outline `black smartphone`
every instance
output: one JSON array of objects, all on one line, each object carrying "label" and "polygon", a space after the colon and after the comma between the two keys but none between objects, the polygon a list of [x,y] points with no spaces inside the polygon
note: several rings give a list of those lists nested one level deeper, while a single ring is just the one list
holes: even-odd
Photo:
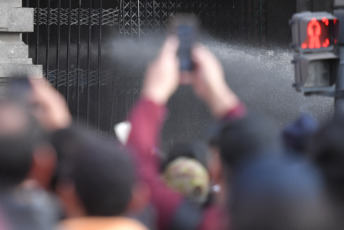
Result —
[{"label": "black smartphone", "polygon": [[179,45],[178,55],[180,62],[180,71],[192,71],[194,68],[194,64],[192,60],[191,55],[192,48],[198,38],[199,34],[199,21],[197,17],[193,15],[185,14],[175,15],[175,18],[171,20],[169,29],[171,33],[177,35],[180,44]]}]

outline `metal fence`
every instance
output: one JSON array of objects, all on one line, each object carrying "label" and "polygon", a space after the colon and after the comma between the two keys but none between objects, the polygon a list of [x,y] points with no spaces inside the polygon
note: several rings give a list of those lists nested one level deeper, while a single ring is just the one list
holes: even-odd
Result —
[{"label": "metal fence", "polygon": [[[131,38],[140,39],[163,32],[169,19],[179,12],[191,12],[199,16],[202,22],[202,27],[213,36],[228,39],[241,40],[263,44],[266,40],[266,0],[197,0],[193,1],[177,0],[78,0],[23,0],[23,7],[31,7],[35,9],[35,33],[24,34],[23,39],[29,46],[30,55],[35,64],[43,65],[45,76],[64,96],[75,119],[106,133],[112,133],[113,125],[120,120],[124,119],[130,107],[138,96],[140,92],[140,73],[131,70],[134,77],[124,79],[112,65],[113,60],[105,52],[111,38]],[[177,132],[175,125],[168,136],[178,135],[180,139],[187,139],[186,136],[194,135],[193,127],[190,128],[190,132]],[[176,122],[186,129],[190,126],[200,126],[207,117],[201,117],[193,124],[188,123],[187,128],[183,122]],[[202,114],[203,110],[197,107],[193,113]]]},{"label": "metal fence", "polygon": [[222,37],[228,39],[243,39],[247,41],[256,41],[263,42],[266,38],[266,0],[216,0],[212,1],[204,0],[189,1],[181,0],[157,1],[147,0],[135,1],[126,0],[128,1],[121,1],[119,6],[120,12],[119,26],[121,34],[127,36],[144,36],[151,33],[154,33],[164,28],[168,22],[169,18],[174,16],[177,12],[186,12],[195,14],[200,17],[203,27],[213,35]]}]

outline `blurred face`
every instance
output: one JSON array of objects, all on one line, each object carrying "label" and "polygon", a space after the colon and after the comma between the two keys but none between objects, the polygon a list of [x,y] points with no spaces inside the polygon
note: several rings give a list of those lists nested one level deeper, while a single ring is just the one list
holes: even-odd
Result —
[{"label": "blurred face", "polygon": [[13,135],[20,133],[27,126],[28,122],[28,120],[23,113],[23,110],[16,105],[14,104],[5,104],[7,105],[2,105],[0,111],[0,126],[1,124],[0,134],[3,134],[7,136],[12,134]]},{"label": "blurred face", "polygon": [[[22,151],[31,151],[32,157],[31,167],[28,173],[27,178],[31,181],[43,188],[48,190],[50,183],[51,179],[55,170],[56,160],[56,153],[51,144],[43,140],[34,139],[35,143],[25,143],[29,145],[33,144],[33,146],[28,149],[23,148]],[[22,135],[26,135],[28,139],[29,135],[34,137],[37,130],[33,128],[37,128],[33,122],[28,115],[26,108],[22,107],[24,105],[11,102],[4,102],[0,107],[0,136],[12,138],[20,138],[16,141],[21,141]],[[13,148],[9,151],[13,152]]]},{"label": "blurred face", "polygon": [[69,218],[82,217],[87,215],[85,209],[82,204],[78,195],[77,195],[74,183],[71,181],[60,181],[57,185],[57,189],[56,191],[58,196],[60,200],[65,213],[68,219]]}]

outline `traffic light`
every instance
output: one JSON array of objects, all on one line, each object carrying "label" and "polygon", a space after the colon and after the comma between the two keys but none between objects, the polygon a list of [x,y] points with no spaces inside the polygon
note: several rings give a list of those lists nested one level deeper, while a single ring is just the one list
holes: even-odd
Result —
[{"label": "traffic light", "polygon": [[292,33],[293,45],[296,50],[302,52],[321,52],[327,50],[332,50],[337,41],[336,39],[338,35],[339,31],[339,22],[332,14],[325,12],[317,12],[313,13],[309,12],[305,12],[301,13],[294,14],[291,22],[292,28]]},{"label": "traffic light", "polygon": [[317,12],[315,13],[307,12],[298,13],[293,16],[291,21],[292,31],[292,44],[297,53],[294,59],[295,69],[295,85],[296,90],[305,94],[321,93],[328,92],[333,92],[336,79],[337,70],[339,65],[339,59],[334,53],[334,46],[336,45],[339,32],[339,21],[332,14],[325,12]]},{"label": "traffic light", "polygon": [[304,93],[306,95],[314,93],[329,92],[334,92],[334,85],[336,81],[337,71],[339,63],[339,59],[334,53],[328,52],[322,53],[316,53],[302,54],[296,55],[294,59],[295,69],[295,83],[294,85],[297,91]]}]

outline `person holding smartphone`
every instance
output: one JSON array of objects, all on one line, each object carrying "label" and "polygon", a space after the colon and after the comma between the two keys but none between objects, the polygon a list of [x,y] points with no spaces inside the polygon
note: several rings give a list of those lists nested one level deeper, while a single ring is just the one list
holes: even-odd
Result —
[{"label": "person holding smartphone", "polygon": [[[149,184],[151,192],[151,202],[156,209],[157,213],[158,229],[222,229],[225,218],[222,218],[222,210],[217,206],[210,207],[205,210],[197,211],[197,208],[191,207],[183,208],[185,203],[181,195],[167,187],[160,179],[158,157],[155,151],[159,145],[162,127],[166,116],[167,110],[166,105],[169,99],[177,89],[180,84],[181,80],[180,62],[177,55],[179,44],[177,37],[171,36],[166,39],[159,55],[147,69],[141,97],[132,110],[129,117],[129,121],[132,127],[127,144],[132,151],[137,165],[138,175],[140,175],[141,179]],[[197,44],[192,49],[192,59],[195,66],[193,70],[187,73],[190,77],[191,81],[190,83],[198,97],[204,101],[208,106],[216,119],[237,119],[245,116],[246,111],[243,105],[225,82],[224,71],[218,59],[203,45]],[[182,211],[189,209],[195,210],[196,218],[184,216],[184,221],[179,221],[178,217],[182,213],[191,213],[192,211]]]}]

